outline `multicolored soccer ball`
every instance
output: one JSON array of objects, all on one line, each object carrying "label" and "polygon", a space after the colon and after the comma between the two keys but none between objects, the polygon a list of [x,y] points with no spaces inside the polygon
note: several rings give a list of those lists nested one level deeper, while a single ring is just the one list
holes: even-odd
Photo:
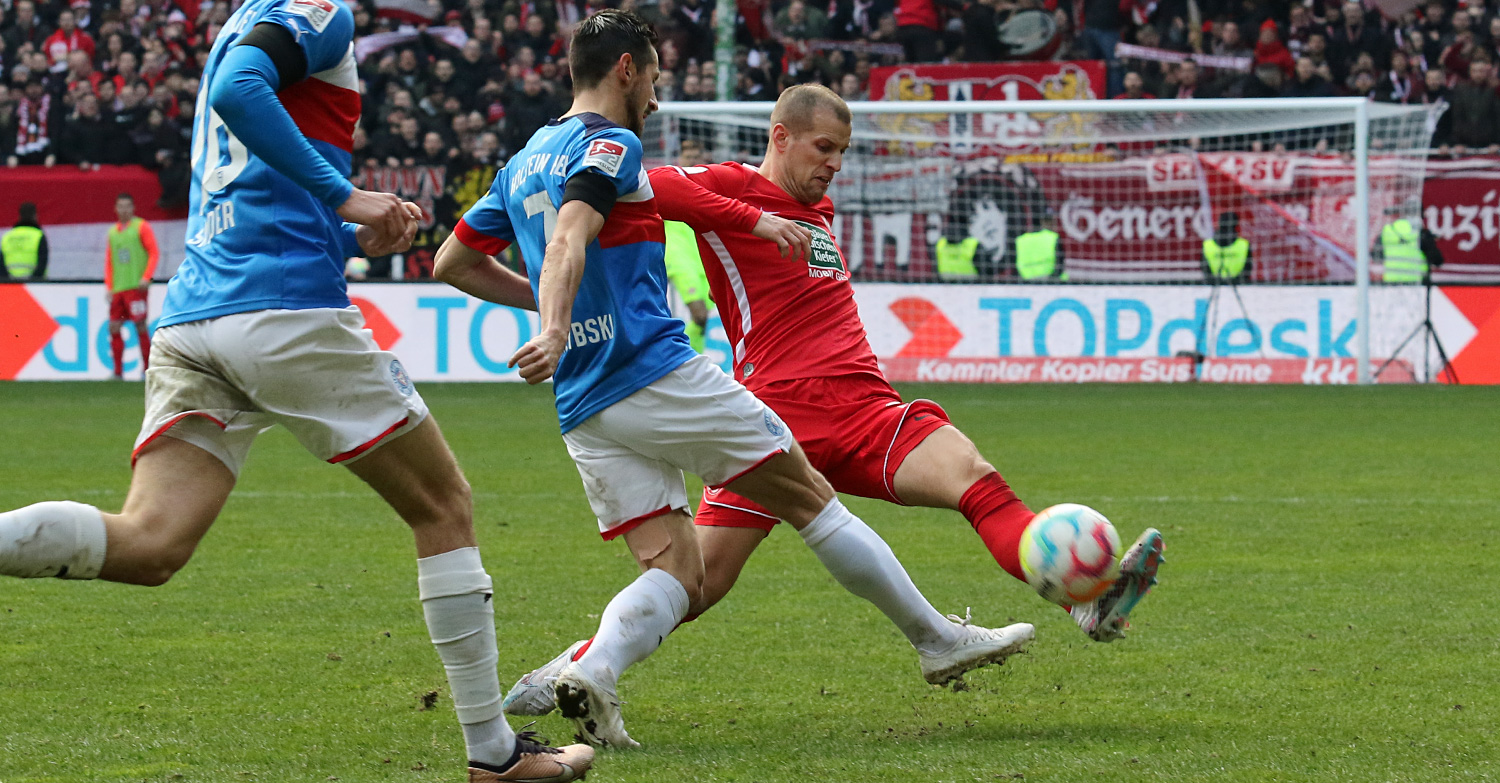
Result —
[{"label": "multicolored soccer ball", "polygon": [[1022,535],[1020,546],[1020,561],[1028,582],[1043,598],[1063,606],[1086,603],[1102,595],[1113,583],[1119,574],[1120,541],[1114,527],[1103,515],[1091,508],[1077,504],[1060,504],[1045,509],[1034,518]]}]

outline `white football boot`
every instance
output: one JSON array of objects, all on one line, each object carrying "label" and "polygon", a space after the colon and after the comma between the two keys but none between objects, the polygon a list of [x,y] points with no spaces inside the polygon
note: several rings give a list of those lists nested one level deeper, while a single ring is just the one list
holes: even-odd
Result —
[{"label": "white football boot", "polygon": [[573,659],[574,655],[589,640],[580,640],[546,664],[522,676],[505,696],[502,706],[505,713],[520,716],[543,716],[553,711],[556,707],[554,686],[558,675]]},{"label": "white football boot", "polygon": [[641,747],[625,731],[618,698],[614,686],[594,679],[576,661],[567,665],[559,674],[555,683],[556,703],[562,715],[572,720],[578,729],[578,738],[592,745],[623,749]]},{"label": "white football boot", "polygon": [[1095,641],[1107,643],[1124,637],[1129,615],[1157,582],[1156,575],[1160,564],[1164,562],[1164,545],[1161,532],[1149,527],[1121,557],[1119,578],[1103,595],[1091,602],[1074,606],[1070,611],[1074,620],[1085,633]]},{"label": "white football boot", "polygon": [[970,624],[970,614],[967,610],[964,618],[949,614],[947,618],[961,627],[963,635],[950,650],[938,654],[919,653],[924,680],[935,685],[941,685],[961,677],[964,673],[989,664],[1002,664],[1009,656],[1021,652],[1034,637],[1034,627],[1027,623],[1016,623],[996,630]]}]

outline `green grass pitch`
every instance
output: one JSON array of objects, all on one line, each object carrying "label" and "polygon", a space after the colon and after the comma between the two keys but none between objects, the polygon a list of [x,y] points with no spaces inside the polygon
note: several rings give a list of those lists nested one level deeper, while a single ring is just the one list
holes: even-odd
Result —
[{"label": "green grass pitch", "polygon": [[[1038,627],[1030,654],[968,676],[966,691],[937,689],[921,681],[914,652],[874,608],[842,592],[789,529],[775,530],[725,604],[679,632],[622,681],[626,723],[645,751],[602,753],[590,781],[1360,781],[1478,780],[1500,778],[1500,566],[1500,391],[1475,388],[1275,388],[1167,386],[911,386],[903,394],[936,398],[1034,508],[1070,500],[1099,507],[1130,540],[1147,524],[1165,531],[1168,562],[1124,643],[1091,644],[1062,613],[1001,573],[958,514],[854,500],[850,506],[886,538],[936,606],[990,625],[1025,619]],[[462,746],[440,665],[422,626],[410,537],[399,520],[345,470],[319,464],[279,429],[257,443],[236,494],[188,567],[164,588],[0,579],[0,782],[461,781]],[[636,572],[623,543],[601,544],[556,427],[549,390],[509,385],[423,386],[476,491],[476,528],[495,582],[503,684],[595,629],[600,609]],[[127,453],[141,416],[139,385],[0,384],[0,509],[65,497],[117,510],[128,483]],[[570,724],[552,715],[536,726],[557,741],[570,737]]]}]

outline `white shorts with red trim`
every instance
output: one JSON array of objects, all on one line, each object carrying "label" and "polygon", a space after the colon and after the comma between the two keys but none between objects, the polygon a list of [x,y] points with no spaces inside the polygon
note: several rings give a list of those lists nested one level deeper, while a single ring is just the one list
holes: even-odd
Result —
[{"label": "white shorts with red trim", "polygon": [[238,476],[254,437],[277,423],[287,428],[310,453],[327,462],[344,463],[357,459],[387,439],[417,426],[428,414],[427,408],[395,354],[379,349],[357,309],[262,310],[158,328],[153,339],[152,364],[146,375],[146,412],[131,460],[162,434],[196,445],[214,455]]},{"label": "white shorts with red trim", "polygon": [[618,537],[645,520],[688,506],[683,472],[699,476],[709,487],[726,485],[777,454],[791,451],[795,442],[788,427],[750,392],[703,356],[696,356],[658,380],[586,420],[562,436],[582,478],[586,493],[604,539]]}]

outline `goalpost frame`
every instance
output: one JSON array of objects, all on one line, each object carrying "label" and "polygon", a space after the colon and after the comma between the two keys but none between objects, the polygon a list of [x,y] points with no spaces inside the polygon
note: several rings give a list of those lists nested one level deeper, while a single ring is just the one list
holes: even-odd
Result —
[{"label": "goalpost frame", "polygon": [[[1371,367],[1369,286],[1371,273],[1369,129],[1373,118],[1412,111],[1411,107],[1381,105],[1360,97],[1283,98],[1096,100],[996,101],[858,101],[847,104],[855,115],[885,115],[918,113],[981,114],[991,113],[1084,114],[1121,114],[1151,112],[1234,113],[1275,111],[1322,112],[1317,124],[1349,123],[1353,129],[1354,196],[1353,205],[1355,214],[1364,218],[1354,220],[1357,380],[1361,384],[1374,384]],[[768,101],[749,102],[663,102],[657,112],[669,116],[770,116],[775,103]]]}]

